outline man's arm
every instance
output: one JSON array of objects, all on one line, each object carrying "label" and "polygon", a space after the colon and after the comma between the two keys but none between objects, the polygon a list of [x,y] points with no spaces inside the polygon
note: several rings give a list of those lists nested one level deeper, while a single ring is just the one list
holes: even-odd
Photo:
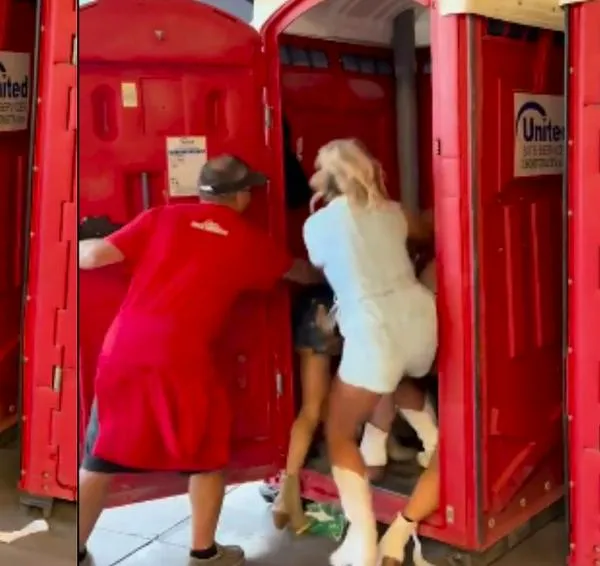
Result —
[{"label": "man's arm", "polygon": [[119,249],[109,242],[103,239],[88,239],[79,242],[79,268],[85,270],[90,270],[121,262],[126,258]]},{"label": "man's arm", "polygon": [[89,270],[111,265],[125,260],[133,266],[143,254],[147,246],[151,236],[156,227],[158,216],[164,207],[156,207],[144,211],[119,229],[103,239],[92,239],[79,241],[79,268]]}]

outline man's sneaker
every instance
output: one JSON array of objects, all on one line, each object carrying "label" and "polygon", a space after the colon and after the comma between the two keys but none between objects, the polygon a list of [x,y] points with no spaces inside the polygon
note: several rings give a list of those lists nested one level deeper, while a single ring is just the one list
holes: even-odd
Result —
[{"label": "man's sneaker", "polygon": [[217,545],[218,554],[208,559],[198,559],[190,557],[188,566],[200,566],[204,565],[217,566],[240,566],[245,564],[245,557],[243,549],[237,546],[225,546]]}]

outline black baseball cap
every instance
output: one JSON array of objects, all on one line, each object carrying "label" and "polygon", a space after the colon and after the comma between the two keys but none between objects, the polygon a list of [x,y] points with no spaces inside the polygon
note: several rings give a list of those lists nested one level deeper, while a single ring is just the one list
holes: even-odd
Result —
[{"label": "black baseball cap", "polygon": [[268,181],[268,177],[264,174],[260,172],[252,170],[249,165],[239,158],[229,154],[225,154],[220,156],[209,159],[202,168],[199,178],[199,190],[201,194],[223,195],[230,194],[249,189],[255,186],[262,186]]}]

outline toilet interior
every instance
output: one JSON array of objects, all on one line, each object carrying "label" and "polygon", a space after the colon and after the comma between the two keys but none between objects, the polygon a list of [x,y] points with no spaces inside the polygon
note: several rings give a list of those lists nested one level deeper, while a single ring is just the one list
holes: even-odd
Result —
[{"label": "toilet interior", "polygon": [[[413,210],[425,211],[432,208],[432,197],[431,144],[431,67],[429,45],[429,12],[411,1],[383,0],[374,11],[369,1],[330,0],[318,4],[295,21],[280,38],[283,115],[290,125],[292,148],[308,176],[314,169],[314,161],[319,147],[335,138],[358,138],[383,165],[388,191],[392,197],[409,203]],[[404,462],[389,462],[384,478],[376,484],[395,493],[407,494],[411,492],[422,470],[414,458],[421,445],[414,431],[399,417],[394,426],[394,434],[403,445],[412,450],[413,457]],[[301,227],[308,214],[307,208],[289,211],[287,226],[290,246],[296,255],[305,253],[301,239]],[[321,435],[313,445],[306,467],[329,474],[329,461]],[[436,402],[438,380],[432,375],[423,380],[423,386]],[[415,145],[410,152],[402,151],[398,137],[408,135]],[[405,61],[414,61],[403,74],[396,72],[395,67],[402,66]]]},{"label": "toilet interior", "polygon": [[[295,20],[280,38],[280,47],[283,113],[291,128],[293,149],[308,175],[314,170],[314,160],[319,147],[333,138],[357,137],[383,165],[390,194],[415,211],[424,212],[433,209],[432,138],[432,101],[429,11],[410,0],[380,0],[375,10],[372,0],[325,0]],[[413,458],[405,462],[390,462],[378,487],[404,495],[411,493],[422,469]],[[302,253],[301,226],[309,212],[305,209],[288,212],[289,243],[294,253]],[[493,34],[495,29],[509,37],[537,37],[538,29],[488,20],[488,31]],[[322,436],[315,443],[306,467],[325,473],[330,471]],[[401,418],[397,418],[393,433],[404,445],[418,451],[421,445],[413,430]],[[437,406],[437,376],[429,376],[422,384]]]}]

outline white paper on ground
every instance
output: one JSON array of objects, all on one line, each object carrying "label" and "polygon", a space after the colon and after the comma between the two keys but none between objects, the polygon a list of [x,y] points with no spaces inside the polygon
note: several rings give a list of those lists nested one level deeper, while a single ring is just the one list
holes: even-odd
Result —
[{"label": "white paper on ground", "polygon": [[9,544],[21,538],[34,534],[45,532],[49,531],[49,525],[46,520],[39,519],[41,520],[35,520],[19,530],[10,532],[0,531],[0,543]]}]

